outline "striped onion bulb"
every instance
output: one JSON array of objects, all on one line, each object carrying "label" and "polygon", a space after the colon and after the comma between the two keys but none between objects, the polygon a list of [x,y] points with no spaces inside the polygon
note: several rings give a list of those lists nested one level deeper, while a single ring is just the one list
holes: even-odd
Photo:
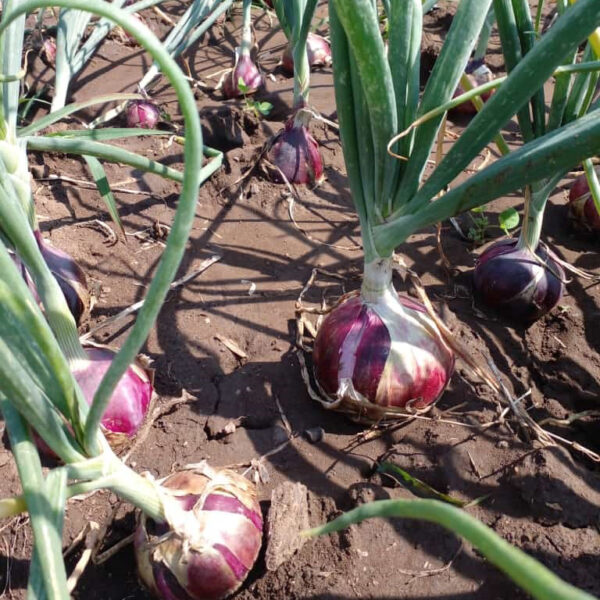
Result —
[{"label": "striped onion bulb", "polygon": [[442,394],[449,382],[454,366],[454,355],[423,305],[408,297],[398,294],[392,286],[390,259],[379,259],[365,265],[364,279],[360,295],[347,299],[329,313],[318,330],[313,349],[314,374],[322,395],[331,403],[329,407],[346,412],[359,421],[377,421],[383,418],[393,418],[395,414],[424,409],[434,403]]},{"label": "striped onion bulb", "polygon": [[227,597],[240,587],[257,559],[261,547],[263,522],[255,485],[244,477],[232,471],[213,469],[202,462],[193,470],[185,470],[174,473],[160,483],[168,522],[158,523],[141,513],[135,537],[135,547],[138,570],[141,580],[157,597],[167,600],[217,600]]}]

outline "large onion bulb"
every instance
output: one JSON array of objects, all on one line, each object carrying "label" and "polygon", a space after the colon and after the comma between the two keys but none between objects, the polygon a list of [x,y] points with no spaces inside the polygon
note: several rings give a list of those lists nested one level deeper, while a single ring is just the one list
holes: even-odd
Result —
[{"label": "large onion bulb", "polygon": [[[454,365],[454,354],[440,335],[438,327],[428,315],[424,306],[408,297],[397,294],[391,283],[391,273],[383,273],[384,289],[378,284],[375,288],[369,289],[372,272],[365,268],[365,281],[360,295],[347,300],[337,307],[325,318],[318,331],[313,350],[314,375],[321,389],[332,403],[332,407],[348,412],[360,420],[373,421],[402,412],[426,408],[438,399],[448,384]],[[384,272],[389,270],[389,266],[380,261]]]},{"label": "large onion bulb", "polygon": [[257,558],[261,547],[263,522],[255,485],[244,477],[228,470],[215,470],[202,463],[198,469],[176,472],[161,483],[168,523],[158,523],[141,513],[135,536],[135,547],[138,570],[141,580],[157,597],[167,600],[217,600],[229,596],[242,584]]}]

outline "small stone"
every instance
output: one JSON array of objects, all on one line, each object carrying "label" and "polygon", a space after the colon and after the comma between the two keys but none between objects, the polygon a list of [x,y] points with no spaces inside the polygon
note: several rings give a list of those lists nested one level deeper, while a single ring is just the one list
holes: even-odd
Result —
[{"label": "small stone", "polygon": [[314,444],[320,442],[323,438],[325,433],[323,428],[319,426],[320,427],[315,427],[304,430],[304,435],[309,442]]},{"label": "small stone", "polygon": [[288,440],[289,438],[287,431],[282,427],[278,425],[273,426],[272,440],[274,446],[278,446]]},{"label": "small stone", "polygon": [[499,440],[496,445],[497,448],[502,449],[508,449],[509,445],[508,441],[504,440]]},{"label": "small stone", "polygon": [[276,570],[299,550],[306,543],[306,538],[300,536],[300,532],[309,528],[308,492],[305,485],[298,483],[293,483],[288,481],[281,484],[274,489],[271,496],[271,505],[267,519],[267,546],[265,556],[266,567],[270,571]]}]

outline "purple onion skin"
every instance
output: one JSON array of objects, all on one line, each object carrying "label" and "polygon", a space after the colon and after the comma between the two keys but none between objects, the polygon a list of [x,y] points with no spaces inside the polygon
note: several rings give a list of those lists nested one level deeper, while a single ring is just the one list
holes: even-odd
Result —
[{"label": "purple onion skin", "polygon": [[90,311],[90,298],[85,274],[76,261],[67,253],[51,245],[43,239],[41,232],[37,230],[34,235],[43,258],[61,288],[69,309],[77,324],[84,321]]},{"label": "purple onion skin", "polygon": [[534,254],[549,267],[544,267],[527,248],[521,249],[517,248],[517,240],[507,239],[493,244],[479,257],[474,272],[473,281],[475,298],[480,305],[491,310],[512,324],[522,327],[527,327],[546,314],[560,301],[564,291],[563,282],[565,278],[563,269],[540,244]]},{"label": "purple onion skin", "polygon": [[[314,344],[313,359],[315,376],[322,389],[331,397],[337,394],[341,378],[351,376],[353,387],[371,403],[380,406],[424,408],[437,400],[447,386],[454,367],[454,358],[450,350],[434,335],[415,325],[412,319],[397,320],[396,325],[404,343],[401,355],[396,355],[392,349],[390,331],[376,310],[359,296],[347,300],[328,315],[320,327]],[[414,319],[426,314],[425,307],[405,296],[397,295],[397,299],[405,312]],[[344,364],[354,363],[350,370]]]},{"label": "purple onion skin", "polygon": [[[135,435],[143,424],[149,408],[153,392],[152,375],[142,367],[140,363],[134,362],[126,371],[118,383],[101,420],[105,435],[113,447],[117,447],[125,443]],[[106,347],[93,346],[85,348],[90,361],[73,369],[73,374],[82,391],[87,403],[91,403],[102,379],[111,364],[116,352]]]},{"label": "purple onion skin", "polygon": [[[264,85],[264,80],[262,75],[252,60],[250,56],[246,55],[241,55],[230,75],[226,77],[223,83],[223,89],[224,95],[228,98],[233,98],[254,93]],[[239,85],[240,78],[246,87],[244,93],[240,90]]]},{"label": "purple onion skin", "polygon": [[302,125],[295,125],[293,117],[287,121],[283,131],[278,134],[269,153],[269,160],[280,169],[290,183],[294,183],[314,185],[323,180],[323,164],[316,140],[311,135],[306,127]]},{"label": "purple onion skin", "polygon": [[149,129],[155,128],[160,119],[160,111],[155,105],[150,102],[142,100],[130,101],[127,107],[126,116],[128,127],[135,127]]},{"label": "purple onion skin", "polygon": [[[113,450],[118,451],[125,448],[140,429],[146,417],[150,404],[153,392],[153,373],[142,365],[141,361],[136,360],[127,370],[117,385],[101,421],[103,433]],[[86,402],[91,405],[93,398],[102,378],[108,369],[117,352],[104,346],[92,346],[84,348],[90,360],[73,368],[73,376],[81,388]],[[53,459],[59,458],[55,454],[38,434],[34,432],[36,444],[43,455]]]},{"label": "purple onion skin", "polygon": [[[241,585],[257,558],[261,547],[263,523],[255,487],[249,480],[228,470],[210,471],[214,476],[188,471],[178,472],[168,477],[162,485],[169,498],[175,502],[177,509],[190,513],[195,530],[185,532],[186,544],[180,535],[165,536],[169,529],[168,524],[158,524],[142,514],[135,535],[135,548],[139,574],[145,585],[159,598],[167,600],[217,600],[229,596]],[[155,536],[164,536],[160,543],[155,543]]]},{"label": "purple onion skin", "polygon": [[41,50],[41,55],[45,62],[50,66],[54,67],[56,58],[56,43],[54,39],[49,37],[44,39],[42,43]]},{"label": "purple onion skin", "polygon": [[[483,60],[479,61],[471,61],[467,67],[466,71],[468,79],[473,87],[479,86],[492,80],[492,76],[491,72],[487,72],[480,74],[476,70],[485,64]],[[474,103],[470,100],[460,104],[452,109],[452,112],[456,114],[470,115],[474,115],[478,112]],[[491,90],[480,95],[482,101],[485,102],[491,97],[495,90]],[[466,91],[459,85],[453,94],[453,98],[462,95]]]},{"label": "purple onion skin", "polygon": [[[330,67],[332,63],[332,57],[330,45],[325,38],[316,34],[309,32],[306,45],[308,62],[310,68]],[[294,67],[292,49],[289,44],[285,48],[281,61],[282,68],[289,76],[293,75]]]},{"label": "purple onion skin", "polygon": [[584,174],[575,179],[569,191],[569,215],[580,225],[587,230],[596,231],[600,231],[600,215],[597,210],[590,190],[586,175]]}]

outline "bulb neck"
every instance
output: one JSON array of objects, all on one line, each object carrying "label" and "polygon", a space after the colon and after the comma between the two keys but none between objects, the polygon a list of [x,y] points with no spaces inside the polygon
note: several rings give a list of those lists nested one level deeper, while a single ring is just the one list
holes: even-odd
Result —
[{"label": "bulb neck", "polygon": [[293,118],[293,124],[294,128],[307,128],[311,120],[312,116],[312,111],[305,107],[305,105],[301,104],[297,108]]},{"label": "bulb neck", "polygon": [[240,56],[250,56],[252,42],[251,19],[252,0],[243,0],[243,14],[242,37],[240,49]]},{"label": "bulb neck", "polygon": [[523,220],[523,224],[517,245],[517,248],[522,249],[526,248],[535,253],[538,246],[541,234],[544,212],[548,196],[541,188],[530,186],[525,186],[525,206]]},{"label": "bulb neck", "polygon": [[363,282],[361,288],[361,295],[364,301],[368,303],[375,303],[392,290],[392,259],[379,257],[374,260],[364,263],[364,267]]}]

